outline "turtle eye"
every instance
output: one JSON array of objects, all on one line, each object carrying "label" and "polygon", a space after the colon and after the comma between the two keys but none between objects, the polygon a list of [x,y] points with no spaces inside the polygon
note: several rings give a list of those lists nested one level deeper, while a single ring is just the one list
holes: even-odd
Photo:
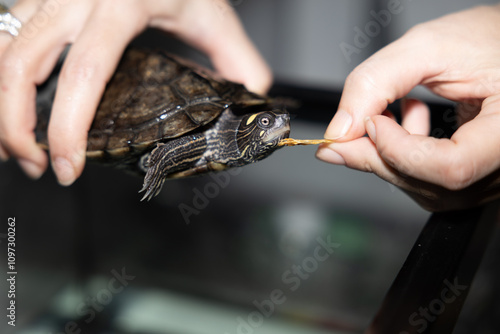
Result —
[{"label": "turtle eye", "polygon": [[262,127],[267,128],[271,126],[272,126],[273,121],[271,117],[269,115],[265,115],[259,118],[259,125]]}]

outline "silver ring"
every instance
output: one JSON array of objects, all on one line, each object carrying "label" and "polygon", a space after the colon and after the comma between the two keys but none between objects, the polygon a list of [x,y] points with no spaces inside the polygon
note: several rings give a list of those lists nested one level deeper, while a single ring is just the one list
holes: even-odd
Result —
[{"label": "silver ring", "polygon": [[8,8],[1,4],[0,5],[0,31],[6,32],[13,36],[13,37],[17,37],[22,26],[21,22],[8,11]]}]

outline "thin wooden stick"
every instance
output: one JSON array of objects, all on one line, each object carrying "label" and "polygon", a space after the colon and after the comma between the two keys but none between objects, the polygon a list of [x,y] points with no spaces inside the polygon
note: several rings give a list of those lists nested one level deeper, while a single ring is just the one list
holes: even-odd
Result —
[{"label": "thin wooden stick", "polygon": [[313,145],[325,143],[332,143],[336,141],[327,139],[307,140],[299,140],[290,138],[286,138],[281,140],[278,144],[278,146],[286,146],[307,145]]}]

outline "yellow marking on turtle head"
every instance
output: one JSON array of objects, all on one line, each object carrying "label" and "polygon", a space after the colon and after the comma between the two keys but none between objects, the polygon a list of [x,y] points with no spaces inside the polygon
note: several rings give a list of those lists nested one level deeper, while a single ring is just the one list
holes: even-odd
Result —
[{"label": "yellow marking on turtle head", "polygon": [[259,135],[261,138],[264,134],[265,132],[266,131],[262,130]]},{"label": "yellow marking on turtle head", "polygon": [[248,119],[246,123],[246,125],[248,125],[254,121],[258,114],[255,114],[251,115]]},{"label": "yellow marking on turtle head", "polygon": [[249,146],[247,145],[243,150],[242,152],[241,150],[241,156],[245,156],[247,149],[248,151]]}]

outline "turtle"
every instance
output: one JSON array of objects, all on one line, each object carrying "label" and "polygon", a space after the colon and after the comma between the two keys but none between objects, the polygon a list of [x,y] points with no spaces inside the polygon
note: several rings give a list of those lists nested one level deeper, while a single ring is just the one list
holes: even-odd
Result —
[{"label": "turtle", "polygon": [[[290,116],[285,106],[276,104],[273,99],[250,92],[243,85],[220,78],[210,70],[161,50],[129,48],[125,51],[115,72],[107,85],[88,134],[86,160],[129,170],[144,177],[142,200],[150,200],[159,193],[166,179],[193,176],[234,167],[239,167],[264,159],[280,147],[279,142],[290,134]],[[47,128],[55,87],[53,83],[48,100],[37,102],[37,124],[35,130],[37,142],[48,151]]]}]

